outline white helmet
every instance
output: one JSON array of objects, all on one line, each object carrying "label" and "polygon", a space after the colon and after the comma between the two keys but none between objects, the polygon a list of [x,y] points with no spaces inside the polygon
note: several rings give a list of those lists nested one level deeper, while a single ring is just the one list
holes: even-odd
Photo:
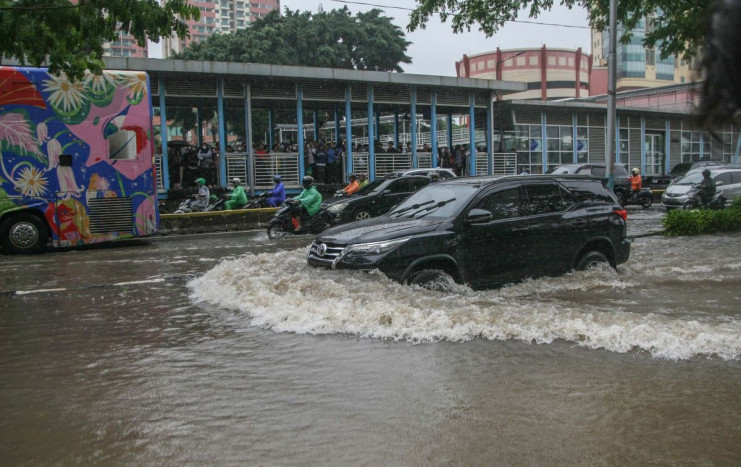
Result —
[{"label": "white helmet", "polygon": [[633,168],[632,171],[633,174],[637,174],[641,171],[637,168]]},{"label": "white helmet", "polygon": [[237,185],[241,184],[241,180],[237,177],[236,177],[232,179],[232,183],[236,185]]}]

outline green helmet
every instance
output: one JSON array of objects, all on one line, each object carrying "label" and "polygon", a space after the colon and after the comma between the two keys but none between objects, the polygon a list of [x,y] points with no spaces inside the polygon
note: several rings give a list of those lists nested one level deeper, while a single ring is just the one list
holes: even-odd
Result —
[{"label": "green helmet", "polygon": [[200,185],[205,185],[206,183],[205,179],[203,178],[199,178],[195,180],[196,183]]}]

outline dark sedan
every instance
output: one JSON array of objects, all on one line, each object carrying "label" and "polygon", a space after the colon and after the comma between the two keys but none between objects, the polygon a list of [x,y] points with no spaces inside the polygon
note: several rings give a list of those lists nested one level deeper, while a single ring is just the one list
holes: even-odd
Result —
[{"label": "dark sedan", "polygon": [[335,197],[324,203],[323,207],[334,217],[336,223],[340,224],[358,220],[368,219],[383,214],[414,192],[430,183],[430,178],[426,176],[404,176],[399,178],[389,179],[378,179],[371,182],[353,195]]}]

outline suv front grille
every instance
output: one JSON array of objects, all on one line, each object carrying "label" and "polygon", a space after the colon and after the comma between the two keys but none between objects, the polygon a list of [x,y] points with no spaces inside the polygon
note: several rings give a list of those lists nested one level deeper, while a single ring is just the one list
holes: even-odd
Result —
[{"label": "suv front grille", "polygon": [[332,267],[333,263],[343,252],[345,248],[344,246],[330,244],[314,241],[311,245],[307,258],[310,263],[317,263],[328,267]]}]

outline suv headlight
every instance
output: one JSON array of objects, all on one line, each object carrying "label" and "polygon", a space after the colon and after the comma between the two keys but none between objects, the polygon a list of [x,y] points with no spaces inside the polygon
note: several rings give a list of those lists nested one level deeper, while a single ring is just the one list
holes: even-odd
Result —
[{"label": "suv headlight", "polygon": [[345,253],[350,253],[374,255],[383,254],[388,252],[398,247],[412,238],[411,236],[403,238],[379,242],[355,244],[347,246]]},{"label": "suv headlight", "polygon": [[340,203],[336,203],[329,206],[328,211],[331,212],[340,212],[342,211],[348,206],[349,202],[342,202]]}]

